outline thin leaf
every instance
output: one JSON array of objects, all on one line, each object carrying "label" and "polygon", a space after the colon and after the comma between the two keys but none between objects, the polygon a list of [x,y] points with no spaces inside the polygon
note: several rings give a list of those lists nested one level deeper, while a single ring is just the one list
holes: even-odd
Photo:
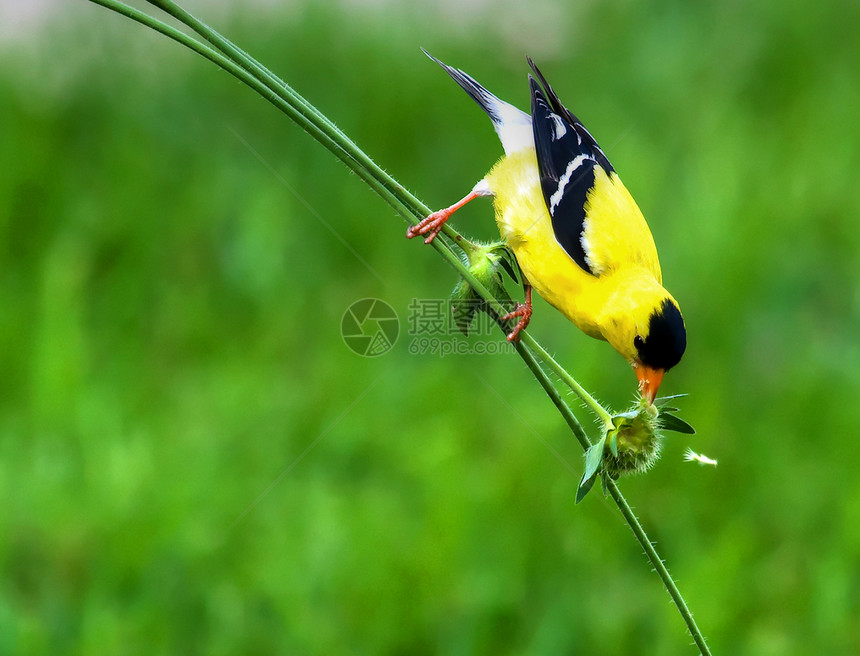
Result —
[{"label": "thin leaf", "polygon": [[455,287],[450,297],[452,305],[453,317],[456,326],[464,335],[468,336],[470,329],[475,317],[483,302],[466,281],[462,278]]},{"label": "thin leaf", "polygon": [[618,428],[625,425],[629,425],[630,422],[636,418],[638,414],[638,410],[629,411],[615,414],[612,418],[612,422],[615,427]]},{"label": "thin leaf", "polygon": [[582,478],[586,479],[590,478],[597,472],[603,457],[606,439],[606,435],[604,435],[599,442],[591,446],[586,453],[585,471]]},{"label": "thin leaf", "polygon": [[591,446],[588,450],[585,455],[586,460],[584,472],[577,491],[575,502],[577,504],[584,498],[593,486],[597,478],[597,473],[603,457],[606,439],[606,434],[599,442]]},{"label": "thin leaf", "polygon": [[686,397],[690,395],[686,393],[680,393],[682,394],[668,395],[670,396],[660,397],[656,398],[654,402],[656,404],[661,404],[673,399]]},{"label": "thin leaf", "polygon": [[519,266],[513,253],[505,244],[500,244],[491,251],[499,257],[498,262],[515,283],[520,283],[522,278],[520,273]]},{"label": "thin leaf", "polygon": [[659,418],[662,429],[691,435],[696,433],[695,429],[689,424],[676,416],[666,412],[661,412]]},{"label": "thin leaf", "polygon": [[614,457],[618,458],[618,447],[617,443],[618,437],[618,430],[613,431],[609,440],[609,446],[610,450]]},{"label": "thin leaf", "polygon": [[592,488],[597,478],[597,474],[596,473],[588,479],[583,478],[580,483],[576,494],[575,501],[575,505],[581,502]]}]

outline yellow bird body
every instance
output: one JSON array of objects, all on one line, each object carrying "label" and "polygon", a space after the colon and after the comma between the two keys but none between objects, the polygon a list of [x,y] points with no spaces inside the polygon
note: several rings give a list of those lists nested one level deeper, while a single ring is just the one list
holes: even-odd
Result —
[{"label": "yellow bird body", "polygon": [[608,341],[635,369],[644,396],[652,402],[664,373],[679,362],[686,348],[686,330],[677,302],[662,285],[662,274],[654,241],[643,215],[596,141],[560,100],[536,66],[528,60],[537,79],[529,75],[532,105],[530,115],[494,96],[470,76],[433,58],[489,115],[506,153],[463,201],[431,215],[406,233],[410,236],[429,233],[430,242],[453,211],[477,196],[492,196],[500,235],[513,251],[526,281],[526,305],[510,315],[523,317],[509,339],[516,339],[531,317],[530,292],[531,287],[588,335]]},{"label": "yellow bird body", "polygon": [[[589,336],[606,340],[607,325],[618,312],[634,316],[633,326],[646,327],[653,304],[641,303],[642,297],[653,296],[655,303],[665,297],[660,266],[653,238],[642,213],[616,173],[607,175],[601,170],[589,195],[589,222],[584,233],[600,277],[587,273],[560,247],[553,230],[541,187],[536,154],[533,148],[526,148],[501,158],[484,179],[493,196],[497,223],[501,236],[514,252],[525,277],[540,295]],[[634,360],[633,343],[635,334],[622,330],[613,341],[618,351],[630,361]]]}]

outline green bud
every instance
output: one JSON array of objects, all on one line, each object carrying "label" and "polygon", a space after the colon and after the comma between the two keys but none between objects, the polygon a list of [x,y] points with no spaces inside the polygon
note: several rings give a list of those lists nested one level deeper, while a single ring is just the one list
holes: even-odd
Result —
[{"label": "green bud", "polygon": [[[512,269],[511,261],[512,255],[502,243],[483,244],[473,243],[471,248],[466,251],[466,263],[471,274],[496,298],[505,298],[507,294],[504,288],[503,271],[511,273]],[[495,320],[497,316],[490,309],[488,305],[472,288],[466,280],[461,278],[450,296],[456,326],[463,334],[468,335],[475,316],[478,311],[488,311]]]},{"label": "green bud", "polygon": [[626,474],[645,472],[657,462],[661,451],[664,431],[674,431],[687,434],[696,433],[692,427],[669,411],[676,409],[665,407],[659,408],[640,399],[629,411],[612,416],[612,428],[606,432],[606,443],[609,447],[603,455],[603,470],[614,479]]},{"label": "green bud", "polygon": [[613,428],[607,431],[608,441],[612,448],[604,454],[603,463],[604,471],[615,480],[622,475],[647,471],[655,464],[659,457],[663,437],[659,430],[659,415],[653,405],[647,403],[642,400],[629,411],[615,415],[612,419]]}]

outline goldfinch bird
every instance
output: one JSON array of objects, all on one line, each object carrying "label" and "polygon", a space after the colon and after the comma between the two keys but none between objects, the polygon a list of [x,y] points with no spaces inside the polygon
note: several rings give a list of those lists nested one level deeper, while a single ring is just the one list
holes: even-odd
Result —
[{"label": "goldfinch bird", "polygon": [[634,368],[642,395],[652,404],[665,373],[679,362],[686,348],[686,329],[677,302],[662,285],[662,276],[655,244],[642,213],[591,134],[563,104],[534,63],[527,59],[534,75],[529,75],[531,115],[496,97],[465,72],[448,66],[424,52],[441,66],[489,116],[504,148],[505,154],[465,198],[450,207],[434,213],[407,231],[407,236],[426,235],[425,243],[431,242],[453,212],[480,195],[494,198],[496,221],[502,237],[514,253],[525,278],[526,301],[506,318],[521,317],[509,339],[516,340],[531,318],[531,287],[588,335],[608,341]]}]

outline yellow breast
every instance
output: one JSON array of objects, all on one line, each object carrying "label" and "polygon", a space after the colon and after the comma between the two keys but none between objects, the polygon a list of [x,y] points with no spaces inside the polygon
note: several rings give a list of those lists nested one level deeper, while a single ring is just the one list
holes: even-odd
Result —
[{"label": "yellow breast", "polygon": [[497,225],[502,237],[515,254],[523,273],[528,281],[541,296],[565,315],[582,330],[593,337],[601,337],[595,321],[593,302],[589,304],[589,297],[597,292],[598,279],[582,270],[561,247],[555,237],[539,181],[540,177],[535,152],[531,149],[521,151],[501,159],[485,178],[493,194]]},{"label": "yellow breast", "polygon": [[581,330],[593,337],[604,339],[605,326],[599,324],[608,300],[613,297],[621,284],[632,276],[649,280],[649,287],[660,282],[660,269],[653,241],[644,219],[629,194],[615,174],[597,176],[594,193],[589,195],[589,219],[586,223],[586,235],[594,261],[589,263],[601,271],[601,276],[592,275],[580,268],[561,246],[555,236],[541,187],[538,166],[534,149],[526,149],[502,158],[485,178],[494,196],[496,219],[501,236],[512,249],[527,280],[542,297],[566,316]]}]

